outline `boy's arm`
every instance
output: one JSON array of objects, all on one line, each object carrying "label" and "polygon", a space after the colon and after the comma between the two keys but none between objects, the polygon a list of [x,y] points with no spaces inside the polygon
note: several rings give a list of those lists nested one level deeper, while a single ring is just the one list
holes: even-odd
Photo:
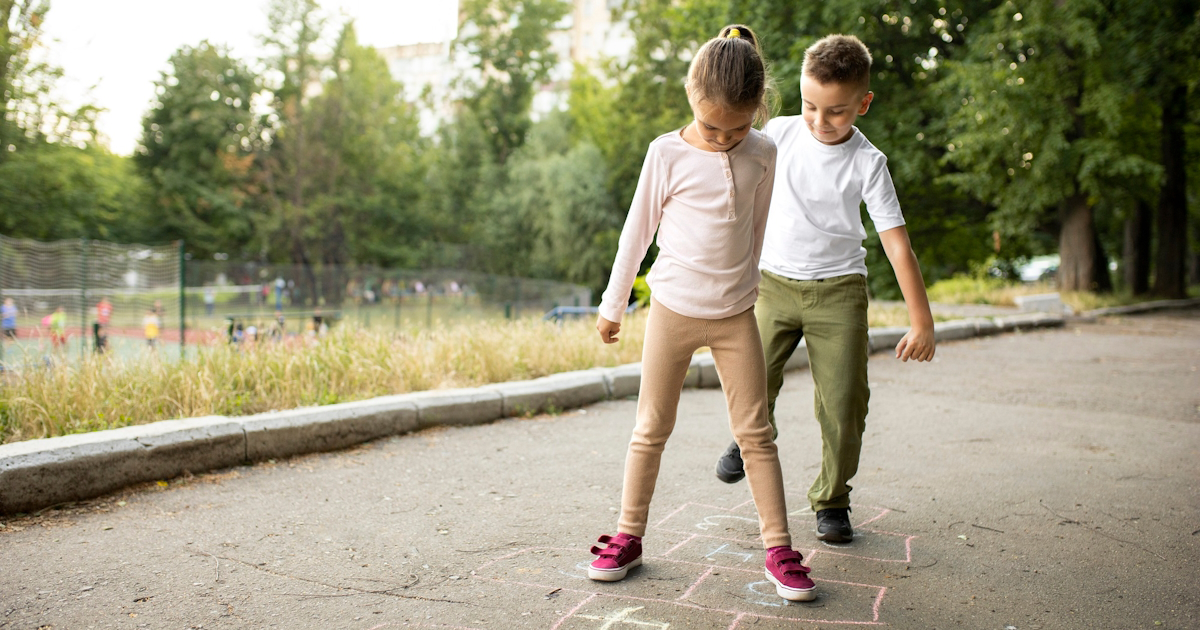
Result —
[{"label": "boy's arm", "polygon": [[879,233],[882,245],[892,266],[903,295],[907,308],[911,326],[909,331],[896,346],[896,357],[906,362],[910,358],[919,361],[928,361],[933,358],[935,351],[934,324],[921,272],[907,232],[903,225]]}]

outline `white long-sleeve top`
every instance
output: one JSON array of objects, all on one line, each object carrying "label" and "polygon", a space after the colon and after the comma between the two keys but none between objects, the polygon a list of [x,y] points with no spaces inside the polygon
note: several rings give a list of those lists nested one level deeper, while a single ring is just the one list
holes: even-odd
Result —
[{"label": "white long-sleeve top", "polygon": [[709,152],[688,144],[679,130],[659,136],[649,146],[633,201],[623,229],[608,286],[603,295],[599,311],[606,320],[620,322],[641,262],[657,231],[658,255],[646,279],[657,302],[677,313],[693,318],[722,319],[742,312],[755,304],[760,274],[758,269],[774,181],[776,144],[756,129],[728,152]]}]

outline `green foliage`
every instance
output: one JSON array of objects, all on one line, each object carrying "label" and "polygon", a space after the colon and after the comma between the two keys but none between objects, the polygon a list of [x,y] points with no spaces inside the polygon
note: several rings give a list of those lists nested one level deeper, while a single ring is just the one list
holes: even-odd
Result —
[{"label": "green foliage", "polygon": [[[513,259],[517,264],[505,271],[514,275],[561,279],[590,286],[598,294],[606,283],[608,270],[623,221],[623,213],[618,211],[607,190],[606,165],[598,148],[588,143],[571,144],[567,116],[558,113],[535,125],[528,141],[514,153],[507,166],[508,178],[503,194],[495,201],[495,226],[501,231],[503,246],[513,248],[520,254]],[[494,252],[494,257],[502,258],[502,252]]]},{"label": "green foliage", "polygon": [[273,50],[273,62],[280,81],[272,86],[274,116],[267,121],[267,143],[259,150],[263,182],[261,198],[265,218],[260,227],[266,236],[261,248],[272,259],[286,258],[300,265],[360,263],[406,264],[414,260],[409,246],[415,242],[413,227],[419,202],[423,165],[419,155],[424,143],[418,136],[415,109],[402,100],[402,85],[390,76],[386,64],[374,49],[359,45],[352,23],[344,24],[328,58],[319,59],[314,50],[325,24],[312,0],[275,0],[270,13],[271,32],[265,40]]},{"label": "green foliage", "polygon": [[170,58],[170,67],[156,83],[158,98],[144,118],[142,142],[134,159],[151,186],[154,202],[149,222],[149,240],[164,241],[186,238],[189,250],[203,259],[219,252],[231,252],[243,258],[251,254],[255,223],[253,153],[258,131],[250,105],[258,90],[258,79],[244,64],[228,56],[228,52],[205,41],[194,47],[184,46]]},{"label": "green foliage", "polygon": [[495,162],[502,165],[515,149],[523,143],[530,126],[529,112],[536,87],[550,78],[550,73],[558,60],[550,47],[549,35],[557,23],[569,12],[571,5],[564,0],[463,0],[459,10],[465,18],[460,39],[456,43],[457,48],[474,58],[475,75],[464,81],[468,96],[463,100],[489,137]]},{"label": "green foliage", "polygon": [[126,239],[140,235],[138,216],[144,206],[144,186],[126,160],[96,146],[94,121],[99,109],[90,104],[71,111],[58,103],[52,95],[63,70],[43,60],[46,54],[42,40],[42,26],[49,10],[49,2],[9,0],[0,3],[0,126],[0,228],[5,235],[49,240],[80,237]]},{"label": "green foliage", "polygon": [[[0,232],[46,239],[81,236],[146,242],[186,238],[192,255],[293,262],[310,267],[350,262],[409,267],[456,267],[577,282],[601,290],[649,142],[691,120],[683,82],[694,50],[726,23],[745,22],[758,33],[780,94],[780,115],[800,114],[799,82],[804,48],[829,32],[859,36],[873,52],[873,106],[857,125],[888,157],[912,241],[928,284],[972,270],[997,255],[996,264],[1056,250],[1067,209],[1081,210],[1102,251],[1117,252],[1135,207],[1189,213],[1193,224],[1169,228],[1200,242],[1200,114],[1182,105],[1200,83],[1198,0],[1081,0],[850,0],[838,3],[799,3],[792,0],[626,0],[615,13],[628,16],[634,46],[628,58],[575,67],[572,77],[558,76],[549,38],[571,9],[566,0],[464,0],[457,52],[469,55],[473,69],[456,84],[456,114],[427,139],[419,135],[416,113],[377,52],[358,43],[352,25],[331,22],[315,0],[271,0],[264,72],[205,42],[178,50],[158,83],[158,100],[145,115],[143,145],[131,161],[95,147],[94,105],[68,111],[51,98],[60,70],[42,61],[41,27],[49,5],[41,0],[0,0],[0,86],[6,95],[0,133]],[[878,298],[900,295],[877,235],[869,230],[867,247],[870,290]],[[569,108],[534,122],[529,110],[537,88],[548,83],[569,89]],[[252,97],[270,91],[269,114],[250,110]],[[1163,134],[1182,141],[1168,147]]]},{"label": "green foliage", "polygon": [[122,241],[143,240],[145,226],[146,193],[144,182],[136,173],[130,159],[117,156],[97,147],[79,148],[58,144],[45,143],[10,154],[0,165],[0,232],[8,236],[44,240],[85,237]]}]

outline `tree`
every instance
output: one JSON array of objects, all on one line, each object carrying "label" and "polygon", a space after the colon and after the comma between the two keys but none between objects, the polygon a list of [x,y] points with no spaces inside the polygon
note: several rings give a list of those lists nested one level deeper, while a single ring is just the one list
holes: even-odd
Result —
[{"label": "tree", "polygon": [[1156,168],[1152,161],[1124,150],[1119,140],[1121,117],[1126,100],[1105,78],[1106,51],[1103,45],[1103,7],[1092,1],[1065,3],[1060,0],[1030,0],[1019,10],[1009,1],[987,16],[987,31],[973,39],[969,59],[952,65],[953,72],[946,84],[960,101],[950,115],[953,132],[945,162],[963,170],[944,177],[965,191],[996,207],[996,222],[1010,234],[1031,231],[1047,220],[1046,210],[1058,209],[1060,267],[1057,279],[1062,290],[1102,290],[1111,287],[1095,227],[1094,212],[1097,200],[1113,187],[1114,180],[1151,176]]},{"label": "tree", "polygon": [[313,262],[345,263],[345,251],[339,247],[331,251],[314,251],[310,246],[310,233],[320,234],[319,220],[314,223],[307,206],[309,175],[314,171],[309,147],[312,124],[307,107],[307,91],[319,78],[324,65],[317,60],[314,48],[321,37],[325,22],[315,0],[273,0],[268,8],[268,31],[262,42],[272,53],[267,60],[273,80],[268,87],[272,93],[272,114],[267,118],[265,129],[266,138],[259,151],[263,182],[263,201],[268,213],[262,228],[267,234],[260,253],[264,257],[285,257],[295,264],[311,269]]},{"label": "tree", "polygon": [[507,185],[495,204],[495,220],[488,224],[487,236],[492,246],[490,258],[502,265],[494,270],[506,274],[557,279],[588,285],[598,294],[604,287],[623,221],[624,212],[618,211],[607,189],[607,174],[603,156],[595,146],[585,142],[571,146],[570,119],[566,114],[554,114],[534,125],[526,143],[512,155],[507,165],[508,177]]},{"label": "tree", "polygon": [[386,63],[373,48],[359,45],[353,24],[345,24],[332,53],[331,75],[324,83],[320,94],[310,100],[311,118],[315,124],[310,145],[315,158],[310,204],[324,223],[320,230],[326,252],[344,246],[349,258],[360,263],[412,265],[424,218],[419,213],[423,166],[418,156],[427,144],[419,136],[416,109],[402,100],[402,85],[390,76]]},{"label": "tree", "polygon": [[1186,270],[1188,245],[1187,152],[1188,93],[1200,72],[1200,62],[1196,59],[1194,42],[1200,40],[1200,3],[1195,0],[1170,0],[1145,4],[1132,0],[1112,0],[1106,32],[1113,55],[1114,79],[1147,104],[1156,104],[1159,111],[1159,161],[1163,170],[1156,215],[1158,247],[1155,265],[1153,293],[1165,297],[1179,298],[1186,296]]},{"label": "tree", "polygon": [[[268,218],[263,224],[265,256],[288,259],[302,268],[311,286],[306,294],[317,295],[315,266],[328,265],[339,269],[351,263],[407,264],[415,260],[422,218],[420,214],[424,162],[418,156],[425,143],[418,137],[416,110],[402,100],[402,85],[390,76],[386,64],[374,49],[359,45],[352,22],[343,24],[327,53],[321,51],[325,22],[313,0],[274,0],[269,16],[271,31],[265,41],[274,49],[273,112],[259,156],[263,181],[262,194]],[[323,293],[334,300],[343,283],[336,279]]]},{"label": "tree", "polygon": [[154,200],[152,218],[154,241],[186,238],[191,251],[204,259],[217,252],[232,252],[243,258],[254,255],[255,217],[253,178],[254,143],[259,134],[250,103],[259,90],[257,77],[242,63],[230,57],[226,50],[205,42],[179,49],[170,59],[170,67],[156,83],[157,100],[143,118],[143,137],[134,160],[151,185]]},{"label": "tree", "polygon": [[53,94],[55,83],[62,75],[62,69],[38,57],[43,47],[42,26],[50,7],[48,0],[0,0],[0,115],[0,162],[26,147],[37,147],[47,142],[63,142],[77,146],[83,146],[96,141],[95,119],[100,110],[92,104],[86,104],[73,111],[67,109],[56,101]]},{"label": "tree", "polygon": [[562,0],[463,0],[460,11],[465,18],[462,30],[463,34],[455,46],[473,59],[476,74],[462,85],[468,94],[463,101],[489,135],[496,162],[502,165],[513,151],[523,143],[531,123],[529,114],[534,92],[538,85],[547,81],[558,60],[556,54],[551,50],[549,36],[555,26],[570,10],[570,5]]},{"label": "tree", "polygon": [[145,230],[144,222],[147,193],[144,180],[138,175],[130,159],[114,155],[99,147],[80,148],[52,143],[45,143],[39,147],[15,152],[0,164],[0,233],[13,237],[52,240],[75,238],[92,238],[125,242],[154,240]]},{"label": "tree", "polygon": [[94,120],[100,109],[88,103],[72,111],[54,99],[55,82],[63,75],[61,69],[43,60],[42,26],[49,10],[49,2],[34,0],[0,0],[0,136],[0,232],[10,236],[47,240],[84,237],[123,240],[139,233],[136,218],[144,204],[142,180],[131,170],[129,161],[98,147]]}]

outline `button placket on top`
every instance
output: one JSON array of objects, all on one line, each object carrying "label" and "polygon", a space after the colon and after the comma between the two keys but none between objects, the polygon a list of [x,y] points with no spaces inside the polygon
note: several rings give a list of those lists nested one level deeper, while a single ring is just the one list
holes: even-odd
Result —
[{"label": "button placket on top", "polygon": [[728,194],[727,208],[728,210],[727,219],[735,219],[735,190],[731,164],[727,152],[720,152],[720,153]]}]

